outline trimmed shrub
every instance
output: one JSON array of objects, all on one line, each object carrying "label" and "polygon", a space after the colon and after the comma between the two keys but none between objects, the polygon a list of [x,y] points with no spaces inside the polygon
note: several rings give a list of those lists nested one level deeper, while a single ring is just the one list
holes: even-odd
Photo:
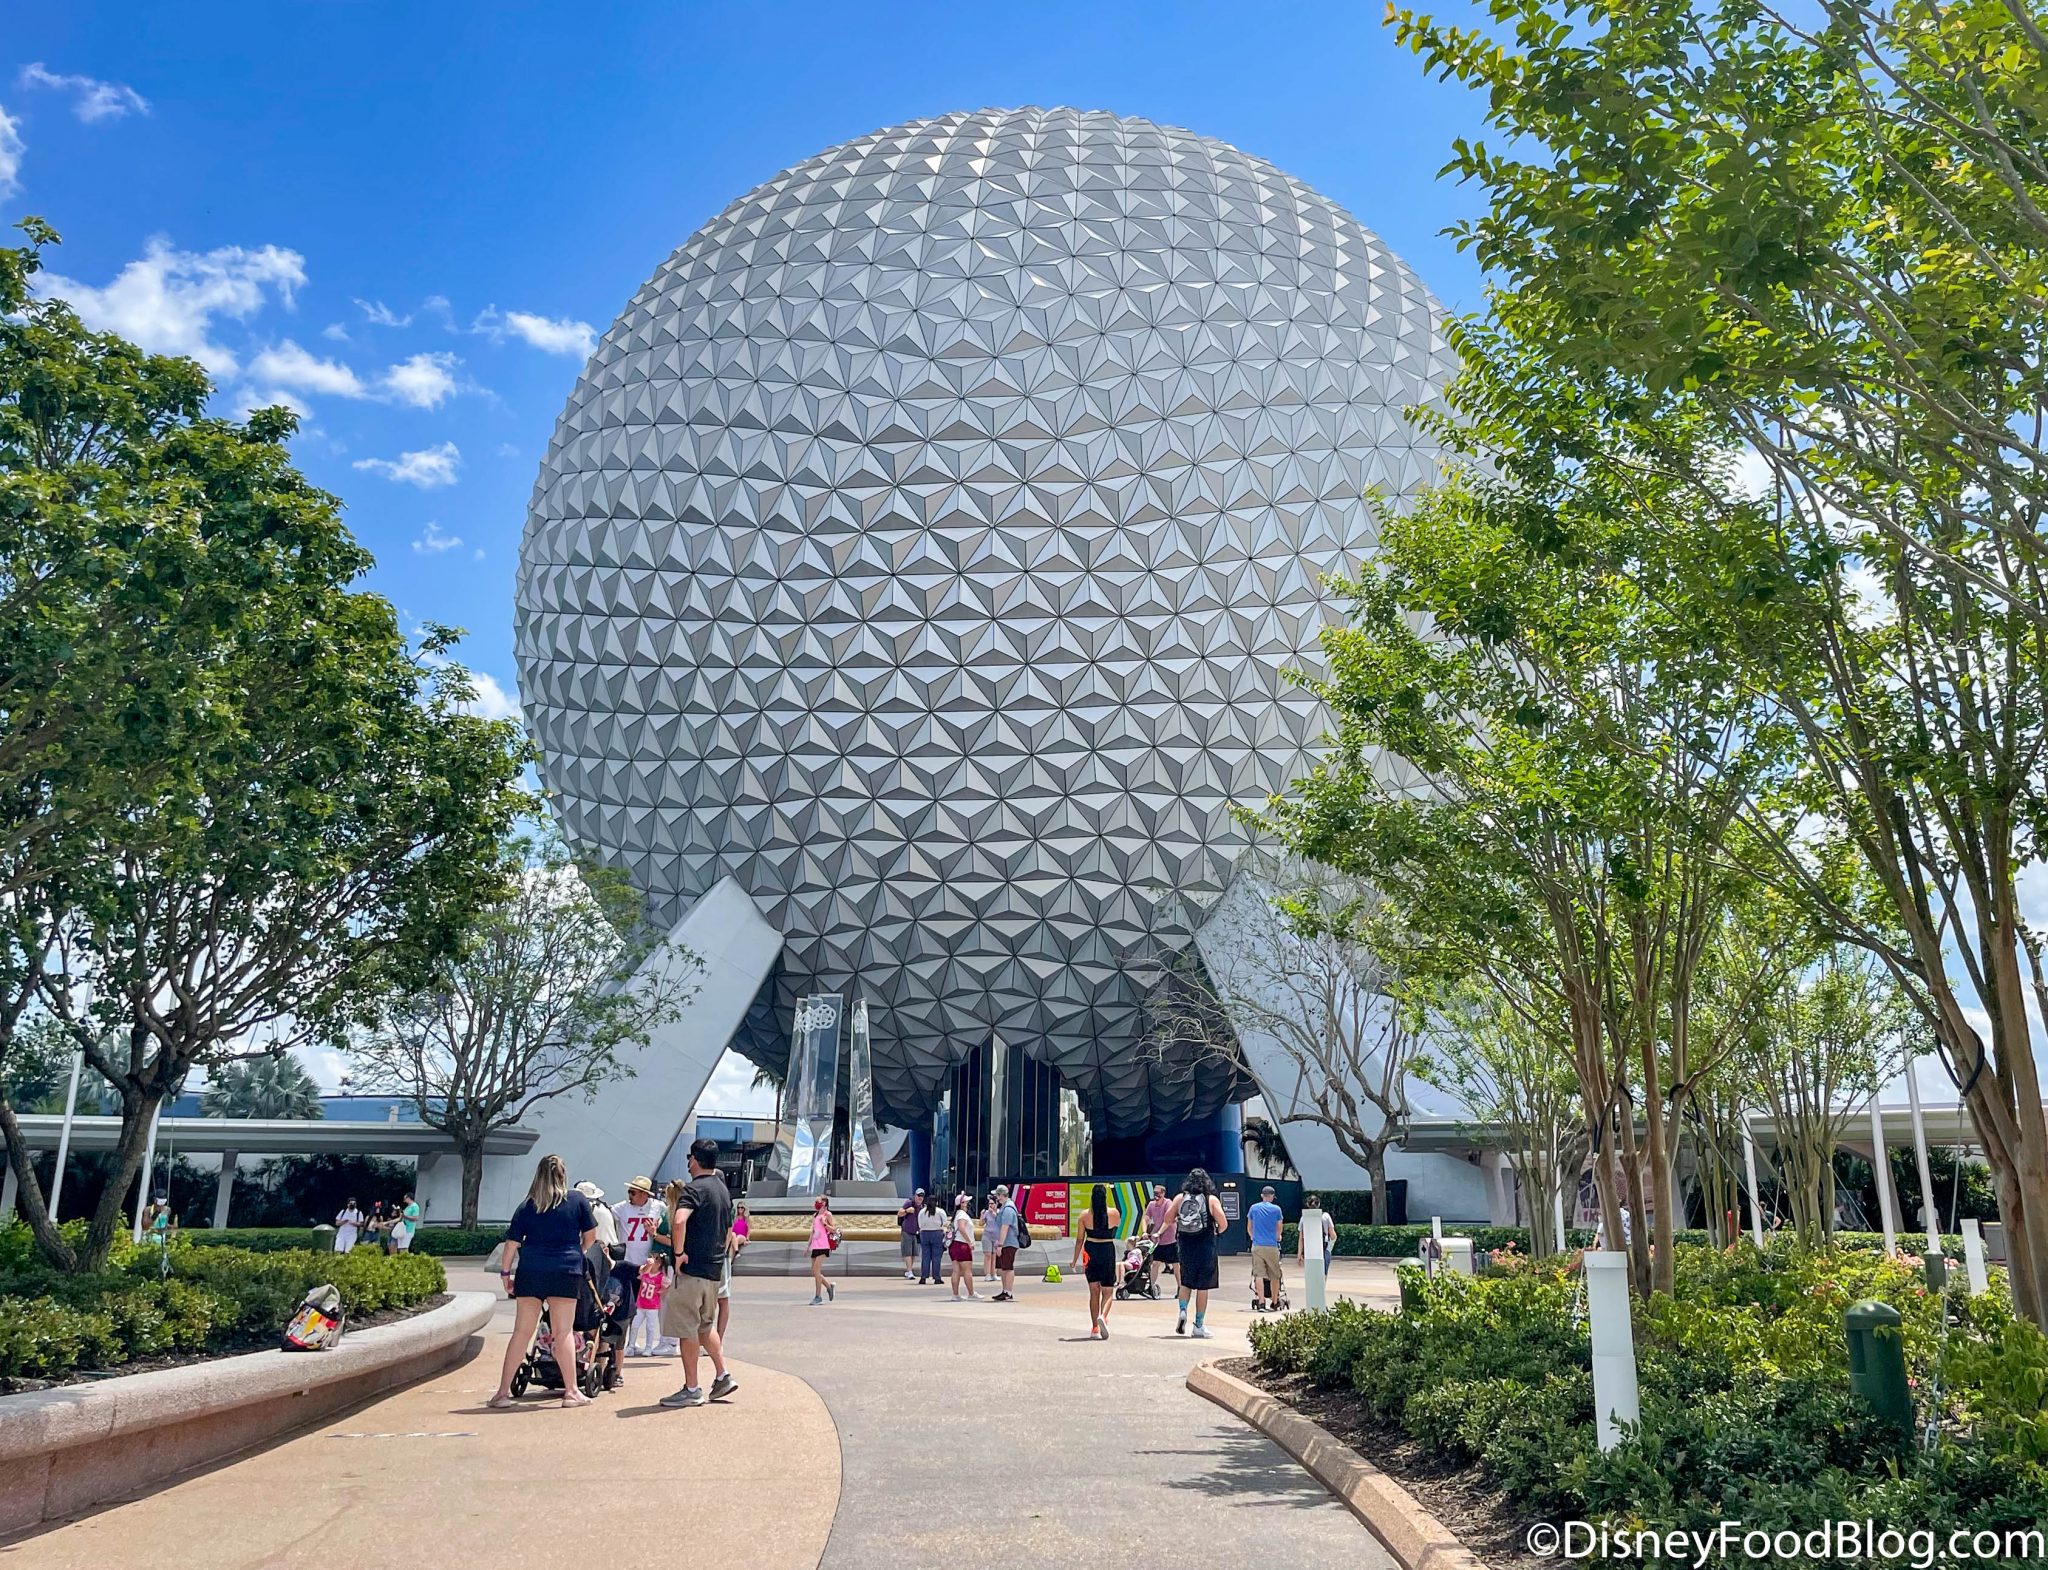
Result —
[{"label": "trimmed shrub", "polygon": [[[225,1246],[258,1253],[297,1251],[332,1252],[333,1232],[306,1228],[261,1228],[193,1229],[180,1234],[182,1243],[205,1247]],[[466,1229],[451,1227],[421,1227],[412,1241],[410,1253],[435,1257],[480,1256],[490,1253],[505,1237],[503,1226]],[[368,1242],[360,1242],[356,1252],[381,1255],[381,1248]]]}]

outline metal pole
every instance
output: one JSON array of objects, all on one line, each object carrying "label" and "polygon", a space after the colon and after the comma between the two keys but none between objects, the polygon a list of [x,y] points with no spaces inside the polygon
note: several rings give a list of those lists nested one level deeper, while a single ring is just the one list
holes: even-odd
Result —
[{"label": "metal pole", "polygon": [[1745,1111],[1741,1116],[1742,1142],[1751,1213],[1751,1227],[1753,1243],[1760,1249],[1763,1245],[1763,1228],[1754,1143],[1751,1131],[1749,1114]]},{"label": "metal pole", "polygon": [[1870,1108],[1873,1147],[1873,1171],[1877,1188],[1885,1251],[1888,1256],[1896,1250],[1896,1220],[1889,1174],[1888,1147],[1884,1131],[1882,1111],[1875,1095]]},{"label": "metal pole", "polygon": [[1303,1211],[1297,1228],[1302,1245],[1302,1258],[1305,1281],[1305,1298],[1307,1309],[1320,1310],[1327,1306],[1324,1254],[1324,1232],[1325,1212],[1320,1209],[1308,1209]]},{"label": "metal pole", "polygon": [[143,1228],[143,1215],[151,1184],[151,1177],[162,1110],[161,1101],[152,1116],[145,1153],[145,1159],[140,1172],[132,1232],[132,1242],[140,1244]]},{"label": "metal pole", "polygon": [[1918,1173],[1922,1197],[1922,1213],[1925,1226],[1927,1250],[1931,1253],[1941,1252],[1941,1246],[1921,1103],[1913,1059],[1909,1055],[1906,1066],[1906,1078]]},{"label": "metal pole", "polygon": [[60,1205],[72,1131],[84,1054],[81,1048],[74,1055],[51,1187],[47,1208],[50,1223],[54,1226],[60,1220]]}]

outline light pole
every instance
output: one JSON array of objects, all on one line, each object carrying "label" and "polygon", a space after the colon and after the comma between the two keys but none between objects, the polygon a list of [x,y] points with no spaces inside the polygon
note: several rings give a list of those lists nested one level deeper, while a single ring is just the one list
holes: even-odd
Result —
[{"label": "light pole", "polygon": [[59,1210],[84,1056],[83,1049],[79,1048],[74,1054],[47,1210],[50,1223],[53,1227],[60,1219]]}]

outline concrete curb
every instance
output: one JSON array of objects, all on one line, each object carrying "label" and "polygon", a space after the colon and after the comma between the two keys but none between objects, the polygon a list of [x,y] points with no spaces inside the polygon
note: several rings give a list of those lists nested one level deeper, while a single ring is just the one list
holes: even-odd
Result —
[{"label": "concrete curb", "polygon": [[1400,1485],[1330,1433],[1270,1395],[1220,1369],[1214,1362],[1196,1365],[1187,1376],[1187,1387],[1259,1430],[1296,1460],[1354,1513],[1404,1570],[1487,1570],[1484,1564]]},{"label": "concrete curb", "polygon": [[349,1334],[337,1349],[315,1353],[262,1352],[0,1398],[0,1538],[145,1489],[168,1477],[278,1437],[357,1402],[439,1370],[456,1360],[472,1337],[490,1321],[496,1302],[488,1292],[463,1292],[448,1303],[402,1322]]}]

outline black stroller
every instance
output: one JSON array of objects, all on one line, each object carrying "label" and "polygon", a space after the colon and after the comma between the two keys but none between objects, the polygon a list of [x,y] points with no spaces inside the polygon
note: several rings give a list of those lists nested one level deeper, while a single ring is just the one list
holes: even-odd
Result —
[{"label": "black stroller", "polygon": [[[632,1306],[615,1272],[609,1273],[611,1263],[600,1246],[585,1254],[574,1319],[578,1389],[587,1397],[618,1387],[622,1380],[623,1353]],[[562,1389],[562,1377],[555,1358],[553,1329],[545,1315],[538,1326],[532,1347],[512,1377],[511,1394],[518,1399],[534,1386],[557,1392]]]},{"label": "black stroller", "polygon": [[1135,1265],[1130,1264],[1126,1255],[1126,1265],[1115,1291],[1116,1299],[1144,1298],[1156,1300],[1160,1295],[1159,1287],[1151,1276],[1150,1265],[1154,1251],[1152,1238],[1141,1236],[1134,1243],[1138,1256]]}]

